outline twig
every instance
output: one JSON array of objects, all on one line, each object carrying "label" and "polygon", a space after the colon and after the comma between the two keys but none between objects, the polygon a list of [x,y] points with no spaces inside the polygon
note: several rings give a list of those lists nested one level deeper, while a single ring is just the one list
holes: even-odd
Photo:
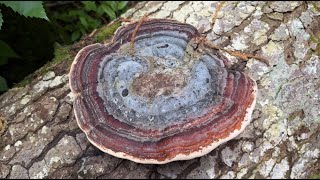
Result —
[{"label": "twig", "polygon": [[121,22],[132,22],[132,20],[127,18],[120,17],[119,20]]},{"label": "twig", "polygon": [[147,15],[148,14],[144,14],[144,15],[140,20],[137,25],[134,31],[133,32],[131,39],[130,46],[130,55],[133,56],[134,54],[134,42],[136,34],[139,28],[145,19],[146,19]]},{"label": "twig", "polygon": [[88,36],[88,37],[92,37],[96,34],[97,30],[98,29],[94,29]]},{"label": "twig", "polygon": [[220,47],[213,44],[207,40],[202,41],[211,48],[220,50],[226,52],[231,55],[242,59],[243,60],[247,61],[250,59],[248,58],[253,58],[263,62],[267,64],[268,65],[270,65],[268,61],[264,58],[259,56],[256,56],[252,54],[248,54],[239,52],[226,49]]},{"label": "twig", "polygon": [[213,25],[214,25],[217,18],[218,13],[221,9],[222,7],[226,2],[227,1],[223,1],[219,3],[216,8],[215,12],[212,17],[212,21]]},{"label": "twig", "polygon": [[[261,61],[269,65],[269,63],[266,59],[259,56],[256,56],[252,54],[247,54],[230,50],[226,49],[220,47],[215,45],[209,41],[203,38],[200,38],[198,41],[198,43],[203,43],[214,49],[220,50],[226,52],[231,55],[236,57],[241,58],[241,59],[246,61],[250,59],[248,58],[253,58]],[[214,25],[217,18],[219,12],[222,8],[226,1],[221,1],[216,7],[216,9],[213,15],[212,16],[212,21],[213,25]]]},{"label": "twig", "polygon": [[109,23],[103,16],[99,17],[101,18],[104,23],[104,24],[108,24]]}]

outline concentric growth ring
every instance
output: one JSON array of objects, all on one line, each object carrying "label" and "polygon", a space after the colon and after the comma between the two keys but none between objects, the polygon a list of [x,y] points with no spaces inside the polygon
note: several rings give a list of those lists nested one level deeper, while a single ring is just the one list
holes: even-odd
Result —
[{"label": "concentric growth ring", "polygon": [[134,50],[134,55],[130,56],[130,40],[137,23],[133,23],[119,28],[110,44],[94,44],[83,48],[77,55],[71,68],[69,84],[75,96],[74,105],[74,110],[78,124],[86,134],[90,142],[103,151],[115,156],[141,163],[161,164],[177,160],[185,160],[201,156],[208,153],[220,144],[234,138],[249,124],[255,103],[257,87],[255,81],[240,72],[228,69],[227,64],[227,59],[216,50],[198,46],[195,41],[200,35],[193,26],[175,21],[162,19],[151,19],[142,23],[135,37]]}]

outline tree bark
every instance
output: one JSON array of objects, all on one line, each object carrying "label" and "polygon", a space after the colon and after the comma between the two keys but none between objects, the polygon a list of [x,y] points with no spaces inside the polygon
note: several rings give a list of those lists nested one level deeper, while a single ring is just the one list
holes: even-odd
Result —
[{"label": "tree bark", "polygon": [[[250,125],[236,138],[220,146],[205,156],[191,160],[175,162],[163,165],[143,165],[111,156],[100,151],[88,142],[84,134],[78,127],[72,110],[73,97],[68,86],[68,75],[71,61],[63,61],[49,68],[48,72],[43,75],[38,71],[31,75],[33,79],[30,84],[23,87],[11,89],[0,97],[0,178],[187,178],[302,178],[315,177],[320,172],[320,75],[319,50],[320,4],[316,2],[226,2],[217,16],[215,23],[211,22],[218,2],[181,2],[141,2],[134,8],[125,13],[123,17],[138,20],[147,12],[149,18],[171,18],[194,25],[209,39],[215,44],[225,48],[241,52],[257,54],[267,59],[271,66],[254,59],[250,59],[246,62],[224,53],[230,60],[234,67],[243,71],[257,81],[258,87],[258,93],[257,102]],[[93,43],[92,39],[85,39],[72,46],[73,50],[70,55],[72,60],[76,52],[87,44]]]}]

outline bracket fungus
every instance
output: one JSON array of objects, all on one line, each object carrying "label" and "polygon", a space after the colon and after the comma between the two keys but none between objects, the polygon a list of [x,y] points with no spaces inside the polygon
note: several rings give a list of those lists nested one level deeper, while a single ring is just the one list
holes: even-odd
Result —
[{"label": "bracket fungus", "polygon": [[[138,163],[157,164],[162,164],[178,160],[187,160],[207,154],[219,145],[237,136],[249,124],[256,99],[257,86],[255,81],[241,72],[229,69],[228,60],[216,50],[198,42],[201,36],[195,27],[172,20],[164,19],[149,19],[144,21],[135,33],[137,22],[120,27],[116,32],[111,43],[107,44],[95,44],[87,46],[79,51],[71,67],[69,84],[75,96],[74,105],[75,116],[80,127],[86,134],[90,142],[101,150],[117,157],[131,160]],[[131,55],[130,43],[133,33],[135,35],[134,42],[134,51]]]}]

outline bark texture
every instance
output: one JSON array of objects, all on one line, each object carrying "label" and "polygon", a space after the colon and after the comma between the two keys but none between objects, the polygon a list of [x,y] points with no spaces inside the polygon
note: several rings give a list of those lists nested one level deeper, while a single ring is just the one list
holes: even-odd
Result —
[{"label": "bark texture", "polygon": [[[33,74],[31,83],[23,87],[11,89],[0,97],[0,178],[187,178],[303,178],[316,175],[320,170],[320,65],[319,61],[320,27],[320,4],[316,2],[226,2],[219,13],[215,23],[212,22],[212,16],[218,2],[142,2],[122,16],[138,20],[146,13],[152,18],[171,18],[194,25],[209,39],[216,45],[241,52],[252,53],[265,57],[269,60],[270,66],[254,59],[245,62],[226,54],[235,68],[241,69],[256,80],[258,85],[258,97],[251,124],[236,138],[220,146],[207,155],[193,160],[174,162],[163,165],[143,165],[113,157],[100,151],[89,143],[84,134],[78,127],[72,109],[73,98],[68,85],[68,75],[71,61],[63,61],[53,66],[43,75],[38,71]],[[73,50],[69,53],[72,60],[78,49],[95,41],[88,38],[72,46]]]}]

